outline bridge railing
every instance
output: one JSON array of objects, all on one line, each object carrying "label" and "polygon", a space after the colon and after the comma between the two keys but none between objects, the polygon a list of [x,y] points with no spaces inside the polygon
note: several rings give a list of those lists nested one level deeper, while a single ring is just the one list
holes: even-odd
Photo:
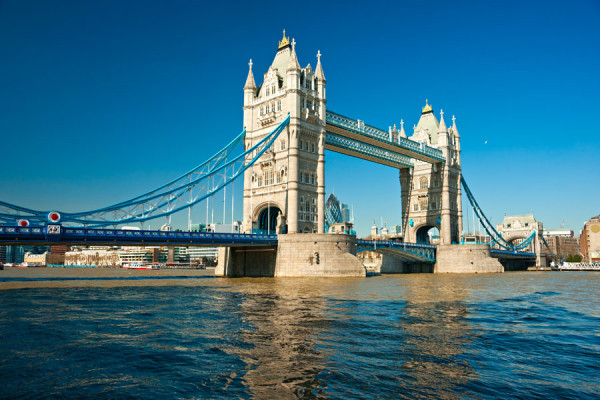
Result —
[{"label": "bridge railing", "polygon": [[437,249],[437,246],[433,245],[417,243],[413,243],[393,241],[379,240],[357,239],[357,245],[371,246],[384,247],[411,248],[429,249],[433,250]]},{"label": "bridge railing", "polygon": [[490,251],[495,254],[499,254],[510,255],[515,256],[515,255],[527,257],[536,257],[535,253],[528,252],[524,252],[513,250],[508,250],[491,248]]},{"label": "bridge railing", "polygon": [[380,129],[363,123],[331,111],[326,111],[326,123],[346,129],[358,134],[372,138],[410,150],[416,153],[428,156],[439,161],[444,161],[442,150],[427,146],[423,143],[418,142],[399,136],[397,142],[390,140],[389,132]]},{"label": "bridge railing", "polygon": [[5,236],[32,237],[47,236],[54,236],[59,237],[63,240],[87,238],[85,239],[102,238],[129,239],[144,241],[146,239],[163,239],[167,240],[174,239],[182,239],[203,241],[203,239],[209,241],[215,240],[248,241],[259,241],[272,242],[277,241],[277,235],[271,234],[218,233],[212,232],[168,231],[138,230],[108,229],[95,229],[71,227],[62,227],[61,233],[47,233],[46,227],[29,227],[7,226],[0,226],[0,237]]}]

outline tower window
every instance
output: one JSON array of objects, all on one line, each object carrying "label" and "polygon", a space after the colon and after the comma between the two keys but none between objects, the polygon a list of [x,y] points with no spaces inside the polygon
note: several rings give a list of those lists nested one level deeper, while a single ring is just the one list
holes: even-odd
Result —
[{"label": "tower window", "polygon": [[426,177],[422,177],[419,182],[419,188],[422,189],[427,189],[428,187],[428,179]]}]

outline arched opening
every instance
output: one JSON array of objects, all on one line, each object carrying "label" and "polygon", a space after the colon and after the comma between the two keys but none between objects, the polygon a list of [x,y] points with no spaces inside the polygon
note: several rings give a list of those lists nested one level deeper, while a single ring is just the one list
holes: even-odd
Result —
[{"label": "arched opening", "polygon": [[424,244],[439,244],[440,240],[440,234],[439,229],[435,226],[426,225],[419,228],[416,233],[416,239],[417,243]]},{"label": "arched opening", "polygon": [[260,212],[258,219],[258,228],[261,233],[275,234],[276,230],[278,217],[281,213],[281,211],[278,207],[273,206],[267,207]]}]

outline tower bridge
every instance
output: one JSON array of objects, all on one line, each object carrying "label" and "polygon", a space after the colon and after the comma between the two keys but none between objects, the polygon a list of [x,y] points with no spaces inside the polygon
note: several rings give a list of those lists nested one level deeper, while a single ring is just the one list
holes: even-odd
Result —
[{"label": "tower bridge", "polygon": [[[165,218],[169,224],[173,214],[187,211],[189,227],[193,208],[205,201],[207,208],[217,192],[224,191],[237,179],[243,179],[243,235],[217,240],[192,234],[180,236],[176,241],[201,245],[209,240],[222,247],[219,258],[222,262],[217,272],[224,275],[311,276],[364,276],[364,268],[355,256],[357,250],[377,250],[397,261],[397,272],[423,269],[422,264],[435,265],[431,270],[438,272],[499,272],[504,269],[498,260],[521,258],[527,262],[531,262],[531,254],[522,252],[524,246],[508,244],[487,220],[462,178],[460,137],[454,116],[451,125],[447,127],[442,110],[438,119],[427,101],[410,137],[406,134],[403,121],[387,131],[327,109],[326,81],[319,51],[315,69],[309,64],[301,68],[295,49],[296,42],[283,35],[269,69],[263,74],[263,82],[257,86],[251,59],[244,88],[243,131],[224,148],[204,163],[176,179],[142,195],[99,209],[77,213],[34,210],[0,201],[0,223],[7,225],[25,221],[33,227],[63,225],[69,229],[60,231],[62,241],[108,241],[129,243],[137,237],[120,233],[116,226]],[[401,194],[403,244],[358,241],[351,235],[325,235],[325,149],[398,169]],[[493,246],[477,245],[459,246],[462,227],[462,184],[474,209],[498,248],[494,256]],[[58,240],[48,230],[36,236],[25,227],[0,231],[0,242],[16,243],[29,233],[28,240]],[[145,230],[136,240],[169,243],[169,236]],[[435,227],[440,231],[440,246],[427,245],[427,231]],[[265,245],[266,256],[259,251],[248,251],[250,245]],[[244,148],[241,154],[234,152],[241,142]],[[260,270],[252,272],[252,266],[258,264]]]}]

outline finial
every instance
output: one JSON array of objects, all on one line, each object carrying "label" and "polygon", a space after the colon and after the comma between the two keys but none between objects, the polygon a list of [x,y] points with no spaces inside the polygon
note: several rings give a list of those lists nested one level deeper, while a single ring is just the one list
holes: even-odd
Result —
[{"label": "finial", "polygon": [[402,128],[404,123],[402,118],[400,122],[401,126]]},{"label": "finial", "polygon": [[455,119],[456,119],[454,115],[452,117],[453,125],[455,123]]},{"label": "finial", "polygon": [[293,52],[294,50],[295,52],[295,47],[296,43],[294,38],[292,38],[292,42],[291,43]]},{"label": "finial", "polygon": [[443,118],[444,113],[442,109],[440,109],[440,113],[442,118]]},{"label": "finial", "polygon": [[432,112],[432,108],[431,105],[428,104],[428,99],[426,99],[426,103],[425,107],[422,108],[422,114],[429,113],[427,112]]},{"label": "finial", "polygon": [[320,61],[320,59],[322,55],[320,52],[320,50],[318,50],[317,56],[319,63]]},{"label": "finial", "polygon": [[249,63],[249,67],[251,71],[253,64],[252,59],[250,59]]},{"label": "finial", "polygon": [[285,28],[283,31],[283,37],[281,41],[279,41],[279,45],[278,49],[281,49],[289,45],[289,37],[286,37],[285,34]]},{"label": "finial", "polygon": [[393,129],[393,131],[396,131],[397,129],[396,124],[394,124]]}]

